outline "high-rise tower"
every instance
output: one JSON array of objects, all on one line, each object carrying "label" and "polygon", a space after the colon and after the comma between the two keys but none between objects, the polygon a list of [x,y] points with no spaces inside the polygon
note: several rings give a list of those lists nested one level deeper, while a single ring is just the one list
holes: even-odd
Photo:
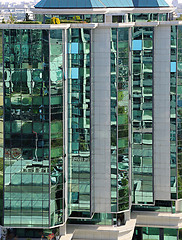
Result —
[{"label": "high-rise tower", "polygon": [[[1,85],[0,98],[0,134],[1,159],[0,184],[2,193],[0,201],[0,217],[2,226],[13,228],[14,234],[20,237],[37,237],[47,232],[59,230],[60,238],[79,239],[131,239],[135,240],[150,239],[181,239],[182,212],[181,131],[181,76],[182,66],[181,61],[182,23],[173,19],[173,9],[164,0],[142,1],[99,1],[95,0],[55,1],[42,0],[34,7],[35,18],[43,24],[0,24],[0,81]],[[50,24],[52,18],[56,22],[61,24]]]}]

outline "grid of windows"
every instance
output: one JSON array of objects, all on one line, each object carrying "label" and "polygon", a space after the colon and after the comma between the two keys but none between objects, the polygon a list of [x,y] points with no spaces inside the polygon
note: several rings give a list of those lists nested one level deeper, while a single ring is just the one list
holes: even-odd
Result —
[{"label": "grid of windows", "polygon": [[0,224],[1,226],[3,223],[3,211],[1,209],[3,209],[3,146],[4,148],[3,143],[3,50],[2,48],[3,32],[4,31],[0,30]]},{"label": "grid of windows", "polygon": [[117,136],[117,29],[112,29],[111,32],[111,211],[113,212],[117,212],[117,180],[118,176],[117,163]]},{"label": "grid of windows", "polygon": [[90,216],[90,43],[91,31],[88,29],[69,29],[68,32],[68,135],[69,167],[68,187],[69,195],[68,194],[69,200],[68,210],[70,216]]},{"label": "grid of windows", "polygon": [[152,132],[153,126],[152,121],[153,115],[152,111],[153,93],[152,85],[153,77],[153,28],[145,27],[146,28],[137,27],[133,29],[132,52],[132,202],[136,204],[148,204],[153,203],[153,168],[152,163],[153,151]]},{"label": "grid of windows", "polygon": [[128,28],[121,28],[119,29],[112,29],[111,48],[111,211],[120,211],[125,210],[129,208],[129,199],[128,176],[129,170],[128,147],[128,104],[129,100],[128,85]]},{"label": "grid of windows", "polygon": [[175,211],[175,201],[164,201],[156,200],[155,203],[155,205],[134,205],[132,206],[132,210],[137,211],[150,211],[161,212],[165,212],[174,213]]},{"label": "grid of windows", "polygon": [[146,227],[140,228],[142,227],[136,227],[134,233],[133,240],[167,240],[176,240],[181,239],[180,235],[178,235],[178,231],[177,229],[159,228],[154,228]]},{"label": "grid of windows", "polygon": [[161,14],[155,13],[136,13],[134,14],[128,14],[128,18],[129,22],[143,22],[158,21],[167,21],[168,19],[168,13]]},{"label": "grid of windows", "polygon": [[50,118],[51,122],[50,124],[51,138],[51,195],[50,204],[51,226],[59,224],[63,222],[63,53],[62,34],[62,30],[51,30],[50,33],[50,91],[51,99],[50,110],[51,114]]},{"label": "grid of windows", "polygon": [[177,175],[176,166],[176,155],[177,151],[176,138],[177,129],[176,122],[176,84],[177,72],[176,74],[177,66],[177,27],[172,25],[171,30],[171,64],[170,83],[170,156],[171,176],[170,182],[171,186],[171,199],[176,199],[176,188],[177,182],[176,173]]},{"label": "grid of windows", "polygon": [[112,15],[112,22],[115,23],[121,23],[125,22],[125,15]]},{"label": "grid of windows", "polygon": [[82,15],[76,14],[77,15],[71,14],[58,15],[48,14],[43,15],[39,14],[35,14],[36,20],[40,21],[44,23],[49,23],[50,19],[53,17],[59,18],[62,22],[67,21],[72,21],[92,23],[103,23],[104,21],[104,17],[106,17],[102,14],[80,14]]},{"label": "grid of windows", "polygon": [[4,30],[4,84],[5,94],[4,98],[5,104],[5,117],[4,121],[5,135],[5,153],[4,157],[5,165],[4,198],[4,226],[49,226],[49,72],[49,55],[48,32],[44,30]]},{"label": "grid of windows", "polygon": [[129,112],[128,107],[129,100],[128,67],[129,60],[128,57],[128,28],[122,28],[118,30],[118,51],[117,49],[118,55],[117,63],[118,69],[118,81],[117,85],[118,93],[117,91],[118,113],[118,151],[118,211],[129,209],[129,167],[128,146],[129,148],[128,135],[129,131],[128,126],[128,116]]},{"label": "grid of windows", "polygon": [[85,224],[92,225],[111,225],[116,224],[116,214],[106,213],[94,213],[92,217],[93,218],[86,219],[80,218],[68,219],[68,224],[82,224],[87,225]]},{"label": "grid of windows", "polygon": [[178,177],[177,175],[178,181],[178,197],[179,199],[182,198],[182,27],[180,26],[178,26],[178,71],[177,90],[177,137],[178,145],[177,143],[178,148],[177,149],[178,167]]}]

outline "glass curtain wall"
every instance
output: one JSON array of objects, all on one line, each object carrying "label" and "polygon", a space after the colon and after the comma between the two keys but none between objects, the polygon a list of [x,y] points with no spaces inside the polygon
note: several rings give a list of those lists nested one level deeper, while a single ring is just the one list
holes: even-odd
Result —
[{"label": "glass curtain wall", "polygon": [[170,161],[171,171],[171,177],[170,181],[171,185],[171,199],[176,199],[176,194],[177,176],[176,178],[177,173],[176,152],[177,154],[176,134],[177,134],[176,113],[176,90],[177,90],[176,86],[177,80],[176,82],[177,75],[176,70],[177,72],[177,27],[172,25],[171,30],[171,62],[170,91],[170,153],[171,157]]},{"label": "glass curtain wall", "polygon": [[60,15],[50,14],[37,14],[36,13],[35,18],[37,21],[41,21],[43,23],[50,23],[50,19],[53,17],[59,18],[61,21],[62,22],[68,22],[75,21],[79,23],[79,22],[90,23],[103,23],[105,19],[103,18],[106,17],[102,14],[80,14],[82,15],[76,14],[64,14]]},{"label": "glass curtain wall", "polygon": [[127,210],[129,207],[129,189],[128,180],[129,168],[128,149],[129,145],[128,140],[128,104],[129,100],[128,83],[128,51],[128,28],[119,28],[117,29],[112,29],[111,48],[111,203],[112,211],[118,211]]},{"label": "glass curtain wall", "polygon": [[49,227],[49,133],[49,40],[49,32],[45,30],[4,30],[4,101],[5,105],[4,134],[4,146],[5,150],[4,157],[5,170],[4,185],[4,226],[31,227]]},{"label": "glass curtain wall", "polygon": [[178,26],[178,69],[177,88],[177,150],[178,168],[178,172],[177,176],[178,182],[178,199],[181,199],[182,197],[182,26]]},{"label": "glass curtain wall", "polygon": [[168,13],[161,14],[155,13],[136,13],[134,14],[128,14],[128,18],[129,22],[144,22],[159,21],[167,21],[168,19]]},{"label": "glass curtain wall", "polygon": [[3,154],[4,142],[3,131],[4,133],[3,126],[3,32],[4,31],[0,30],[0,225],[3,225]]},{"label": "glass curtain wall", "polygon": [[117,61],[118,69],[117,73],[118,75],[117,90],[118,114],[118,129],[117,127],[118,135],[118,211],[126,210],[129,209],[129,161],[128,152],[129,144],[128,137],[129,131],[128,127],[129,109],[129,94],[128,71],[129,58],[128,33],[128,28],[118,28],[118,47],[117,51],[118,53],[118,57]]},{"label": "glass curtain wall", "polygon": [[155,205],[134,205],[132,206],[132,210],[137,211],[146,211],[161,212],[165,212],[174,213],[174,209],[175,201],[164,201],[156,200],[155,203]]},{"label": "glass curtain wall", "polygon": [[178,231],[177,229],[159,228],[154,228],[146,227],[140,228],[142,227],[136,227],[134,233],[133,240],[177,240],[182,238],[178,237]]},{"label": "glass curtain wall", "polygon": [[144,227],[142,228],[143,236],[142,236],[143,238],[141,239],[146,240],[144,239],[148,240],[146,239],[150,240],[148,239],[153,240],[159,240],[160,238],[160,229],[158,228],[154,228]]},{"label": "glass curtain wall", "polygon": [[117,212],[117,181],[118,177],[117,168],[118,163],[117,158],[118,154],[117,153],[117,135],[118,137],[117,130],[117,29],[112,29],[111,32],[111,211],[113,212]]},{"label": "glass curtain wall", "polygon": [[164,240],[179,240],[180,239],[178,235],[178,230],[176,229],[170,229],[166,228],[161,230],[163,230],[164,238]]},{"label": "glass curtain wall", "polygon": [[152,112],[153,94],[152,84],[153,80],[153,28],[147,27],[137,27],[133,29],[132,42],[132,121],[132,188],[132,202],[135,204],[149,204],[153,203],[153,156],[152,152],[153,146],[152,135],[153,125],[153,114]]},{"label": "glass curtain wall", "polygon": [[68,166],[69,170],[68,183],[68,202],[69,200],[68,210],[71,217],[90,217],[90,194],[91,190],[90,181],[90,133],[90,94],[91,96],[90,87],[90,43],[91,31],[88,29],[69,29],[68,32],[68,149],[69,155],[68,157],[69,161]]},{"label": "glass curtain wall", "polygon": [[51,193],[50,206],[51,222],[51,226],[59,224],[63,222],[63,170],[64,166],[63,155],[63,53],[62,34],[62,30],[51,30],[50,33],[50,96],[51,94],[50,103],[50,109],[51,117],[50,115],[51,147]]}]

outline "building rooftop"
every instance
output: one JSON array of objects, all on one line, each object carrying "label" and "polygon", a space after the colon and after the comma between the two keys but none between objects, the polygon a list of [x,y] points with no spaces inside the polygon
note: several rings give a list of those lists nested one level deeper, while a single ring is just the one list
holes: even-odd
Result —
[{"label": "building rooftop", "polygon": [[169,7],[169,6],[165,0],[42,0],[36,4],[34,8],[59,8],[63,9],[68,8],[74,9],[72,8],[124,8],[129,7],[134,8],[132,7],[139,8],[147,8],[145,7],[152,8],[165,7]]}]

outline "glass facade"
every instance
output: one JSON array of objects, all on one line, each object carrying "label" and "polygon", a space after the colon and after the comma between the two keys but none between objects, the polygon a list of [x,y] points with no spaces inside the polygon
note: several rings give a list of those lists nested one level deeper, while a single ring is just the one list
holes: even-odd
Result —
[{"label": "glass facade", "polygon": [[[62,77],[60,67],[62,63],[62,52],[55,50],[58,40],[52,31],[51,36],[48,30],[4,30],[4,101],[5,105],[4,134],[4,161],[5,165],[4,192],[4,226],[46,227],[57,224],[62,222],[62,185],[63,181],[62,164],[63,147],[62,112],[63,99],[62,88]],[[59,48],[61,49],[61,36],[60,34]],[[51,37],[51,44],[48,43]]]},{"label": "glass facade", "polygon": [[5,153],[4,157],[5,167],[4,196],[4,226],[49,226],[49,47],[48,38],[49,36],[47,31],[31,30],[4,30],[4,80],[5,94],[4,98],[5,104],[5,117],[4,121],[5,135]]},{"label": "glass facade", "polygon": [[129,50],[128,52],[128,28],[120,28],[118,29],[112,29],[111,48],[111,207],[112,211],[120,211],[129,209],[129,165],[128,150],[129,146],[128,137],[129,130],[128,129],[128,121],[129,115],[128,107],[129,101],[128,78]]},{"label": "glass facade", "polygon": [[64,180],[63,171],[64,167],[63,150],[63,57],[62,30],[51,30],[50,33],[50,107],[49,105],[50,113],[50,131],[51,151],[50,155],[51,159],[51,195],[50,204],[51,226],[63,223],[63,215],[64,209],[63,202],[63,178]]},{"label": "glass facade", "polygon": [[153,28],[145,27],[141,28],[137,27],[133,29],[132,40],[132,202],[135,204],[149,204],[153,203],[153,136],[153,113],[152,109],[153,99],[153,87],[152,89],[153,81]]},{"label": "glass facade", "polygon": [[68,177],[68,212],[71,217],[90,217],[90,207],[91,203],[90,200],[91,184],[90,177],[91,179],[90,166],[90,118],[90,94],[91,96],[90,89],[90,49],[91,31],[88,29],[69,29],[68,32],[68,144],[69,160],[68,166],[69,170]]},{"label": "glass facade", "polygon": [[117,144],[117,135],[118,137],[117,130],[117,29],[112,29],[111,36],[111,211],[113,212],[117,212],[117,183],[118,173]]},{"label": "glass facade", "polygon": [[112,18],[112,22],[115,23],[121,23],[125,22],[125,16],[123,15],[113,15]]},{"label": "glass facade", "polygon": [[167,21],[168,19],[168,13],[161,14],[155,13],[136,13],[134,14],[128,14],[128,18],[129,22],[144,22],[159,21]]},{"label": "glass facade", "polygon": [[128,79],[129,71],[128,73],[129,58],[128,51],[129,53],[128,38],[128,28],[122,28],[118,30],[118,37],[117,54],[118,52],[117,61],[117,100],[117,125],[118,123],[117,129],[118,159],[118,211],[129,209],[129,158],[128,154],[129,142],[128,138],[129,132],[128,126],[129,112],[129,84]]},{"label": "glass facade", "polygon": [[[105,15],[103,14],[61,14],[63,15],[57,14],[36,14],[35,17],[36,20],[41,22],[44,23],[50,23],[49,20],[53,17],[59,18],[62,21],[60,22],[69,21],[75,21],[79,22],[79,21],[87,23],[104,23],[105,21]],[[112,22],[115,23],[123,23],[128,21],[131,22],[143,22],[162,21],[168,21],[169,19],[172,20],[172,15],[168,15],[168,13],[161,14],[157,13],[138,13],[132,14],[128,13],[127,15],[112,15]]]},{"label": "glass facade", "polygon": [[176,229],[171,229],[165,228],[163,229],[164,235],[164,240],[178,240],[179,239],[178,236],[178,230]]},{"label": "glass facade", "polygon": [[50,234],[55,234],[55,236],[58,236],[59,234],[59,227],[55,228],[47,229],[46,228],[44,229],[38,228],[40,229],[24,228],[9,228],[7,231],[7,238],[16,238],[18,235],[18,238],[28,239],[32,238],[31,239],[49,238],[50,236]]},{"label": "glass facade", "polygon": [[2,212],[3,206],[3,150],[4,144],[3,131],[4,133],[3,126],[3,47],[3,32],[4,31],[0,30],[0,225],[4,224],[3,223],[3,210]]},{"label": "glass facade", "polygon": [[132,208],[133,211],[146,211],[163,212],[174,213],[175,211],[174,212],[175,206],[174,208],[175,204],[175,201],[164,201],[156,200],[155,203],[155,205],[133,205]]},{"label": "glass facade", "polygon": [[105,213],[96,213],[94,214],[93,214],[92,218],[88,219],[84,219],[82,217],[82,219],[80,218],[68,219],[68,224],[82,224],[87,225],[85,224],[90,225],[111,225],[116,224],[114,220],[116,220],[115,216],[112,216],[117,214]]},{"label": "glass facade", "polygon": [[171,160],[170,158],[171,173],[171,177],[170,181],[171,187],[171,199],[176,199],[177,197],[176,191],[177,191],[176,187],[177,183],[177,176],[176,178],[177,173],[176,152],[177,154],[176,134],[177,134],[176,107],[176,92],[177,88],[176,86],[177,80],[176,82],[177,76],[177,27],[172,25],[171,30],[171,67],[170,80],[171,78],[170,85],[170,152]]},{"label": "glass facade", "polygon": [[[95,95],[91,88],[92,60],[97,49],[98,38],[93,33],[93,40],[97,40],[92,51],[92,30],[87,28],[78,28],[75,24],[74,28],[50,30],[20,29],[12,29],[0,30],[0,210],[0,225],[10,228],[16,227],[22,236],[28,234],[24,229],[31,228],[40,228],[36,232],[29,231],[31,236],[40,237],[39,233],[44,233],[43,228],[50,228],[65,223],[71,224],[122,225],[129,216],[128,210],[135,211],[142,211],[174,213],[175,200],[182,197],[182,129],[182,27],[171,26],[171,56],[169,60],[170,72],[170,172],[171,201],[154,200],[153,131],[153,93],[154,31],[153,27],[139,27],[106,29],[106,34],[111,34],[109,53],[110,75],[108,82],[110,89],[109,99],[111,108],[108,115],[110,131],[110,161],[107,166],[111,173],[109,181],[105,181],[106,191],[111,189],[111,196],[107,205],[107,213],[101,211],[93,212],[97,207],[94,201],[91,208],[91,199],[95,198],[94,194],[98,190],[91,187],[91,178],[95,175],[91,173],[91,141],[91,112],[91,95]],[[180,240],[181,232],[175,229],[136,227],[133,240],[144,239],[157,240]],[[107,66],[101,58],[100,70]],[[66,181],[68,187],[65,198],[64,185]],[[66,170],[64,160],[67,156],[68,162],[68,167]],[[129,177],[131,173],[131,193]],[[68,222],[65,216],[68,209]],[[95,98],[93,105],[99,100]],[[74,17],[70,15],[66,19]]]},{"label": "glass facade", "polygon": [[177,240],[182,239],[178,237],[178,231],[177,229],[161,228],[154,228],[146,227],[140,228],[142,227],[136,227],[134,233],[133,239],[131,240]]},{"label": "glass facade", "polygon": [[182,197],[182,129],[181,131],[182,127],[182,27],[180,26],[178,26],[178,71],[177,90],[177,146],[178,146],[177,150],[178,168],[178,177],[177,175],[178,183],[178,198],[181,199]]},{"label": "glass facade", "polygon": [[63,15],[47,14],[42,15],[40,14],[36,14],[35,16],[36,20],[41,21],[43,23],[50,23],[50,22],[46,20],[50,20],[53,16],[54,17],[58,18],[63,21],[61,22],[72,21],[82,22],[89,23],[103,23],[105,20],[105,16],[102,14],[75,14],[61,14]]},{"label": "glass facade", "polygon": [[141,230],[143,230],[143,239],[147,239],[154,240],[159,239],[159,236],[160,232],[159,234],[160,229],[158,228],[151,228],[145,227]]}]

